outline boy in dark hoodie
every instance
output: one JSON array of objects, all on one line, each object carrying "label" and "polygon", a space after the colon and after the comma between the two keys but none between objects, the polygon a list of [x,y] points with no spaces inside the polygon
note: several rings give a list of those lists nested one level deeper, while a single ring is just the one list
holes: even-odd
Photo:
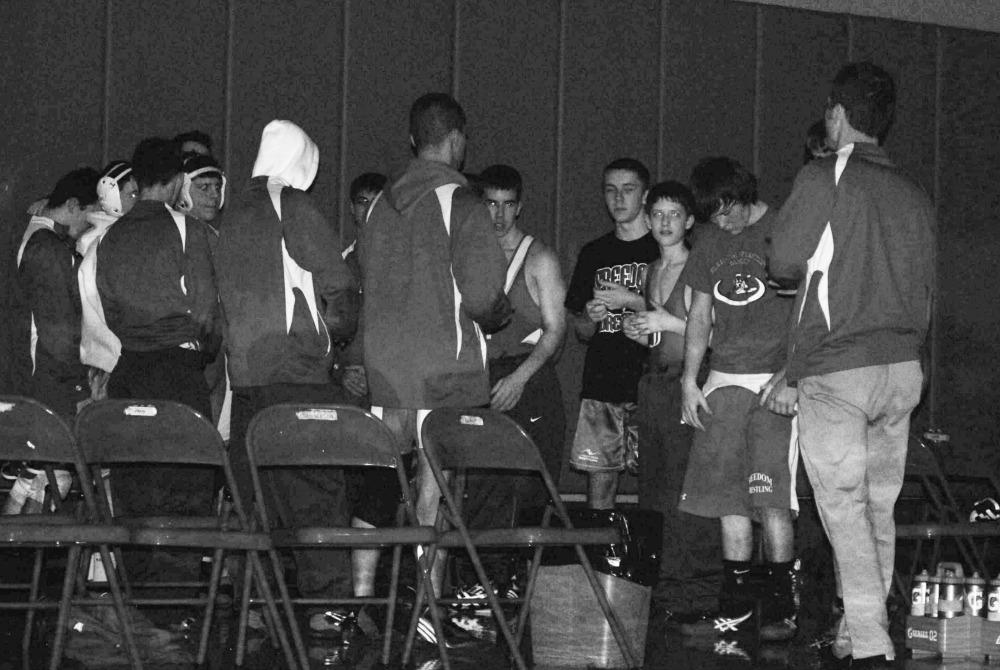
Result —
[{"label": "boy in dark hoodie", "polygon": [[[227,224],[221,228],[215,258],[221,303],[225,314],[228,367],[233,393],[230,454],[243,500],[250,500],[251,486],[244,442],[247,428],[256,411],[282,402],[341,403],[348,400],[341,388],[330,383],[330,371],[335,343],[352,335],[356,326],[357,285],[341,255],[336,233],[306,192],[315,178],[320,160],[317,147],[301,128],[289,121],[274,120],[265,127],[249,186],[227,207]],[[280,524],[298,523],[348,526],[349,519],[344,472],[334,468],[288,469],[274,471],[266,494]],[[347,552],[324,549],[295,551],[299,591],[306,597],[351,596],[351,579]],[[309,622],[313,633],[342,632],[338,622],[327,622],[323,612],[316,612]]]},{"label": "boy in dark hoodie", "polygon": [[[489,332],[503,326],[511,311],[503,290],[507,261],[493,234],[490,213],[459,171],[465,152],[465,115],[460,105],[448,94],[430,93],[419,98],[410,110],[410,139],[416,154],[403,173],[390,182],[375,202],[357,241],[364,295],[362,336],[365,368],[374,412],[398,433],[404,450],[409,451],[426,414],[433,408],[488,406],[490,399],[484,331]],[[434,524],[440,493],[424,459],[419,459],[417,473],[417,516],[421,524]],[[435,574],[438,589],[441,574]]]}]

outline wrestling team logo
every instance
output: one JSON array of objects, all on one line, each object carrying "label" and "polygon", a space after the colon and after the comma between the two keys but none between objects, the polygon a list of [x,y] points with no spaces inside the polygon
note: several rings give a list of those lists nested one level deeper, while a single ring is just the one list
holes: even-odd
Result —
[{"label": "wrestling team logo", "polygon": [[764,282],[759,278],[751,274],[737,273],[724,289],[722,280],[717,281],[713,288],[713,294],[716,300],[732,306],[744,306],[757,300],[764,296],[766,289]]}]

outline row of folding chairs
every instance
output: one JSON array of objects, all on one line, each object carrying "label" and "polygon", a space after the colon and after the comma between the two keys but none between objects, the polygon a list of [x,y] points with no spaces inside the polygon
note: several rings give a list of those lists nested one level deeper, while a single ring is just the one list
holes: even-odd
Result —
[{"label": "row of folding chairs", "polygon": [[[308,656],[293,607],[320,601],[292,597],[284,578],[281,550],[306,547],[335,549],[393,547],[388,593],[380,598],[328,598],[323,604],[376,604],[386,609],[381,662],[388,663],[397,600],[402,549],[414,548],[416,596],[403,652],[404,664],[411,656],[418,616],[427,608],[436,631],[443,668],[450,669],[438,605],[448,601],[434,596],[429,575],[438,549],[460,548],[467,551],[481,584],[490,583],[478,553],[481,547],[532,547],[526,587],[513,628],[509,625],[496,594],[487,587],[485,597],[516,668],[526,668],[520,648],[544,546],[572,545],[625,659],[632,665],[637,657],[585,553],[584,546],[620,543],[617,529],[575,529],[533,442],[512,419],[488,410],[435,409],[423,423],[420,448],[442,491],[442,511],[435,527],[417,524],[411,488],[401,467],[396,438],[382,422],[369,413],[351,406],[283,404],[264,409],[251,420],[246,440],[255,500],[249,508],[239,496],[225,445],[212,425],[188,406],[167,401],[107,400],[87,405],[78,416],[73,430],[42,404],[22,397],[0,397],[0,460],[72,465],[82,500],[77,514],[46,504],[46,514],[0,517],[0,542],[37,549],[27,600],[0,603],[0,607],[27,610],[22,652],[26,669],[35,609],[57,608],[58,618],[49,667],[57,669],[62,659],[70,606],[112,606],[123,623],[123,642],[133,669],[144,665],[129,624],[129,605],[195,605],[203,608],[197,663],[205,663],[225,553],[234,553],[244,559],[236,664],[244,661],[248,612],[252,602],[264,605],[272,637],[282,651],[287,668],[309,668]],[[278,527],[266,507],[261,471],[291,467],[389,468],[395,471],[402,493],[396,526],[385,528],[321,527]],[[229,495],[219,514],[195,518],[114,516],[100,467],[139,463],[151,465],[184,464],[217,468],[223,473]],[[497,529],[468,529],[453,484],[464,478],[451,476],[474,468],[538,473],[552,501],[539,526]],[[198,597],[158,599],[138,597],[138,584],[131,584],[120,549],[132,546],[185,547],[213,552],[207,592]],[[58,603],[41,599],[42,548],[69,547]],[[112,600],[87,597],[82,568],[91,550],[100,554]],[[562,522],[560,528],[549,525],[554,516]]]}]

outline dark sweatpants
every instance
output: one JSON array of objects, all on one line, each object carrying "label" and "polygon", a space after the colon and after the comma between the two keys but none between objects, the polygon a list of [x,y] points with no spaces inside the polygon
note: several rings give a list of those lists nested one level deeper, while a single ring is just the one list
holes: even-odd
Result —
[{"label": "dark sweatpants", "polygon": [[[560,385],[553,366],[545,363],[529,380],[517,405],[505,413],[520,425],[536,444],[548,471],[557,485],[561,464],[565,430],[565,416]],[[467,495],[464,512],[469,526],[482,528],[509,526],[519,510],[543,506],[549,501],[541,476],[527,473],[521,475],[470,474],[466,486]],[[505,557],[516,556],[516,551],[483,552],[488,574],[501,583],[510,579],[510,574],[501,574],[510,567]],[[489,361],[490,385],[513,372],[527,356],[497,358]],[[460,570],[462,582],[474,581],[470,566],[461,566]]]},{"label": "dark sweatpants", "polygon": [[719,589],[721,545],[719,525],[716,520],[697,517],[681,512],[677,508],[686,470],[693,429],[680,423],[681,411],[680,368],[665,372],[647,372],[640,380],[638,390],[638,408],[636,418],[639,430],[640,460],[638,479],[640,508],[658,511],[663,514],[663,547],[659,581],[655,598],[674,613],[716,609]]},{"label": "dark sweatpants", "polygon": [[[117,466],[111,468],[111,483],[115,514],[129,516],[182,515],[206,515],[211,514],[216,473],[209,467],[143,465]],[[209,393],[204,376],[204,358],[201,353],[176,347],[163,350],[148,352],[123,351],[108,384],[108,397],[142,400],[170,400],[188,405],[211,421]],[[201,552],[192,550],[170,550],[135,548],[124,551],[130,577],[138,580],[187,581],[198,578]]]},{"label": "dark sweatpants", "polygon": [[[277,468],[266,473],[262,480],[268,507],[278,518],[271,523],[287,525],[349,526],[350,518],[344,472],[338,468]],[[252,487],[245,447],[246,430],[255,413],[269,406],[289,402],[321,404],[336,403],[353,404],[343,389],[332,384],[275,384],[266,386],[234,387],[231,424],[230,457],[242,499],[247,505],[252,499]],[[347,550],[294,550],[299,593],[305,597],[350,597],[352,593],[350,555]]]}]

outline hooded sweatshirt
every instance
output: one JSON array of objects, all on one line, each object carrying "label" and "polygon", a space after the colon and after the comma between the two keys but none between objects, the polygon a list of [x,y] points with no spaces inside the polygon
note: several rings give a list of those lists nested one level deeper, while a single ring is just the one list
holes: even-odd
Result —
[{"label": "hooded sweatshirt", "polygon": [[478,197],[466,187],[466,178],[445,164],[417,158],[376,200],[357,241],[364,296],[362,339],[365,365],[373,405],[397,408],[426,409],[485,405],[490,400],[483,329],[490,333],[504,324],[511,310],[503,290],[507,262],[492,230],[490,215]]},{"label": "hooded sweatshirt", "polygon": [[936,222],[933,204],[921,188],[901,173],[880,147],[869,143],[856,143],[841,148],[835,155],[808,164],[801,170],[774,229],[768,267],[774,277],[800,279],[789,345],[788,379],[791,383],[804,377],[870,366],[917,360],[927,331],[934,279],[936,250]]},{"label": "hooded sweatshirt", "polygon": [[318,148],[300,127],[288,121],[274,120],[265,127],[249,186],[227,206],[226,225],[221,229],[215,259],[221,301],[226,321],[226,342],[229,374],[233,387],[261,386],[279,383],[318,384],[328,383],[333,341],[349,338],[356,328],[358,287],[340,253],[339,237],[305,191],[312,184],[319,166]]}]

